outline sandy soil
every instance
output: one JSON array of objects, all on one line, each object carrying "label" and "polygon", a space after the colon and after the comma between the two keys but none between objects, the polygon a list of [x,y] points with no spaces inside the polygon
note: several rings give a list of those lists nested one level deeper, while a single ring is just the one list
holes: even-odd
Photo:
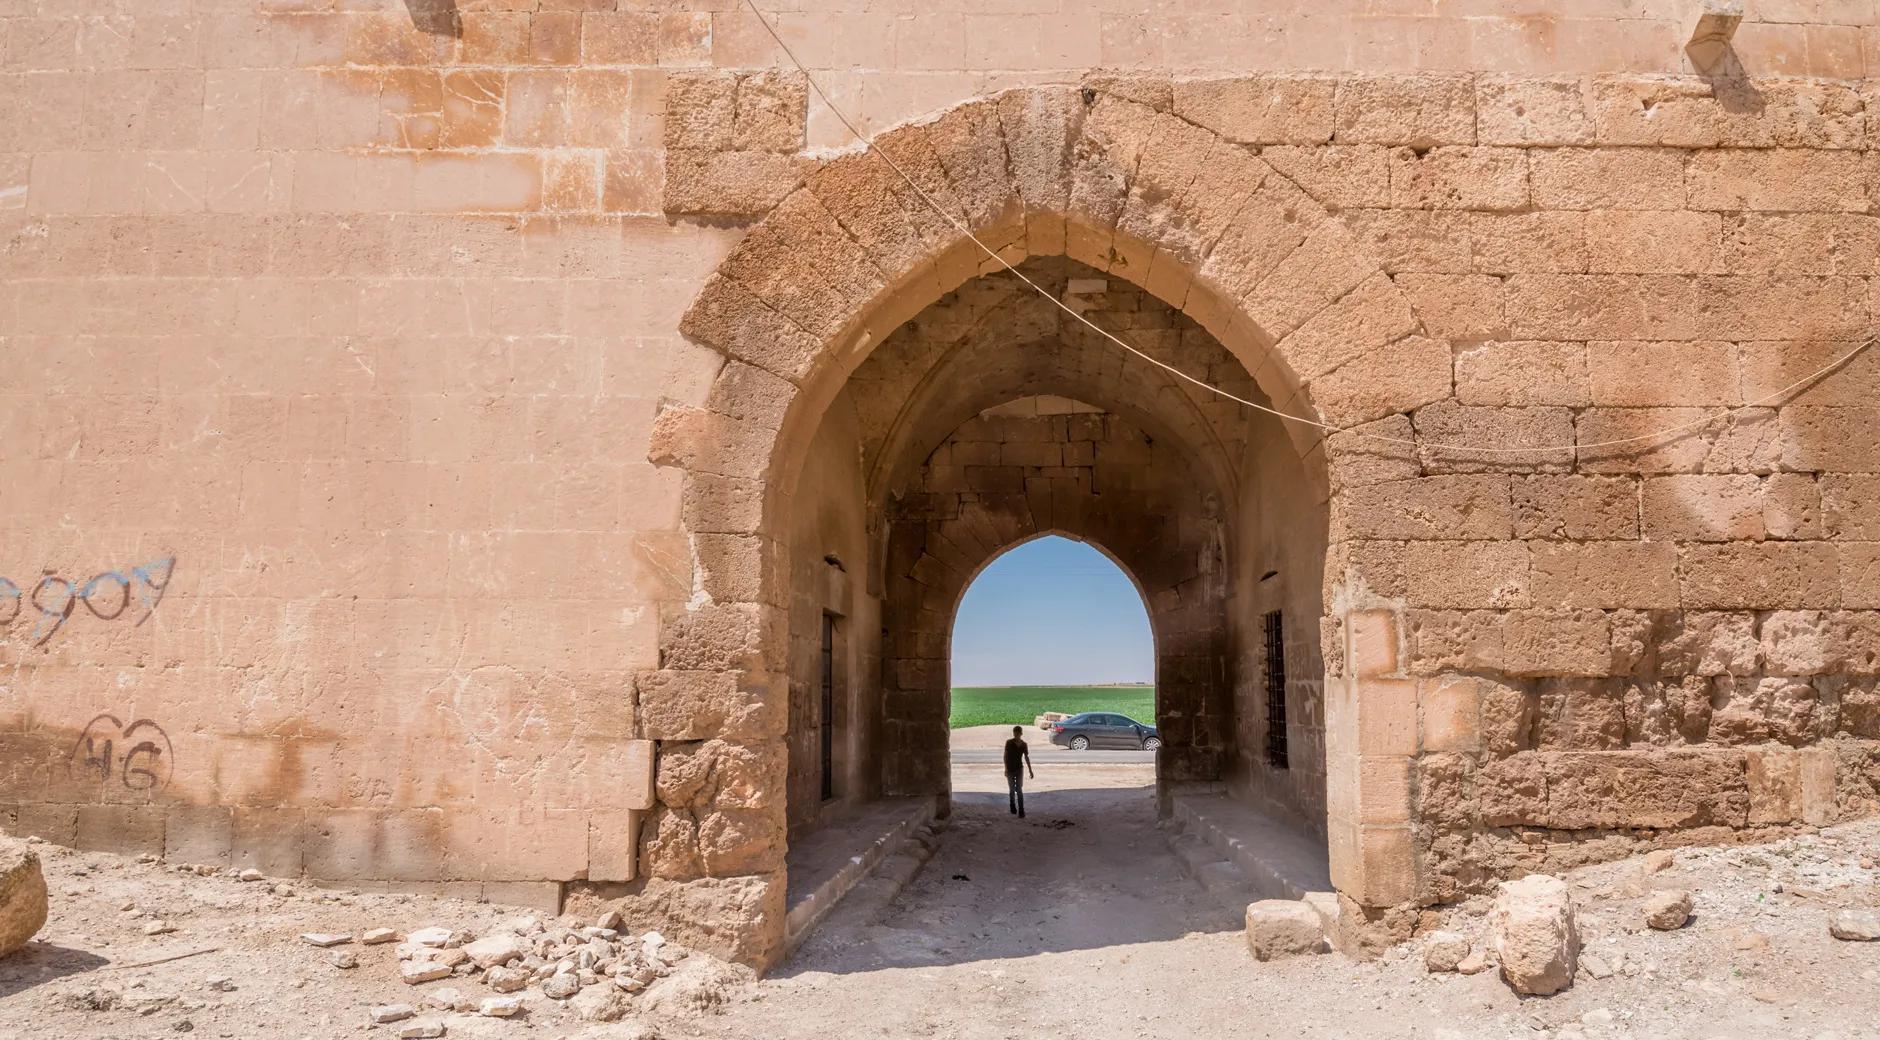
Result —
[{"label": "sandy soil", "polygon": [[[702,1011],[681,1001],[641,1010],[636,1021],[595,1026],[537,995],[523,1018],[504,1021],[427,1011],[454,1036],[561,1036],[690,1038],[999,1040],[1065,1035],[1081,1040],[1399,1037],[1462,1040],[1481,1038],[1787,1038],[1847,1040],[1880,1036],[1880,944],[1833,941],[1824,924],[1833,907],[1880,904],[1873,859],[1880,856],[1880,820],[1760,847],[1683,850],[1671,868],[1654,875],[1632,860],[1572,874],[1588,949],[1615,969],[1553,998],[1519,999],[1494,975],[1429,975],[1414,944],[1380,961],[1358,965],[1336,954],[1260,965],[1247,955],[1235,914],[1185,876],[1153,814],[1151,766],[1062,766],[1039,771],[1024,822],[1008,816],[997,765],[955,767],[956,809],[938,851],[898,899],[876,912],[836,912],[790,963],[755,985],[720,976],[712,985],[725,1003]],[[398,1026],[369,1026],[368,1008],[393,1001],[419,1004],[443,986],[485,995],[474,979],[407,987],[395,979],[396,946],[350,946],[361,966],[340,970],[298,933],[446,925],[480,931],[514,910],[425,897],[345,893],[184,873],[165,865],[41,847],[55,903],[53,921],[28,950],[0,962],[0,1037],[397,1037]],[[1694,889],[1698,916],[1679,932],[1652,932],[1639,925],[1639,900],[1650,887]],[[1482,905],[1455,910],[1448,926],[1479,936]],[[215,951],[139,968],[138,963],[210,947]],[[158,919],[176,930],[146,936]]]}]

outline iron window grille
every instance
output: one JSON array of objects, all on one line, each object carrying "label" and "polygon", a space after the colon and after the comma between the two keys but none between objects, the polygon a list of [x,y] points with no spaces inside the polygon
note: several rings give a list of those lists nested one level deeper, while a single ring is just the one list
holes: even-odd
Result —
[{"label": "iron window grille", "polygon": [[825,613],[822,618],[821,641],[820,732],[821,799],[827,802],[835,797],[835,781],[833,763],[834,741],[835,687],[834,665],[835,617]]},{"label": "iron window grille", "polygon": [[1266,758],[1270,766],[1281,769],[1288,768],[1286,682],[1282,617],[1280,611],[1268,611],[1263,617],[1265,660],[1265,688],[1267,703]]}]

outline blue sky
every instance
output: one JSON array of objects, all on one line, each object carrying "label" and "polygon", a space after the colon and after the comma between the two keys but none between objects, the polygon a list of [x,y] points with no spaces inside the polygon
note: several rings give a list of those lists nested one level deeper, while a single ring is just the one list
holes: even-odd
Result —
[{"label": "blue sky", "polygon": [[1086,544],[1051,535],[1016,547],[989,564],[967,590],[956,617],[953,638],[952,683],[957,686],[1147,682],[1153,680],[1153,643],[1144,604],[1128,577],[1103,554]]}]

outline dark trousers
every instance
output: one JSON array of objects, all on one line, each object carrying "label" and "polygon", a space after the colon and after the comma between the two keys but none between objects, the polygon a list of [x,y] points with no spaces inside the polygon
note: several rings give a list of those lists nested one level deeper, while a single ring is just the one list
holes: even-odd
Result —
[{"label": "dark trousers", "polygon": [[1007,775],[1010,811],[1022,817],[1025,815],[1023,790],[1022,786],[1023,780],[1023,775],[1014,773]]}]

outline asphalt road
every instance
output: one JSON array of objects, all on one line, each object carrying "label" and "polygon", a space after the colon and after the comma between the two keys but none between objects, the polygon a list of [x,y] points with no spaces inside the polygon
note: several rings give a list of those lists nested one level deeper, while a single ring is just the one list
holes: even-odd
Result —
[{"label": "asphalt road", "polygon": [[[1032,756],[1034,767],[1045,767],[1055,765],[1101,765],[1154,764],[1156,753],[1148,751],[1093,751],[1052,753],[1045,757],[1034,751]],[[956,764],[1002,764],[1002,749],[956,749],[951,752],[951,761]]]}]

